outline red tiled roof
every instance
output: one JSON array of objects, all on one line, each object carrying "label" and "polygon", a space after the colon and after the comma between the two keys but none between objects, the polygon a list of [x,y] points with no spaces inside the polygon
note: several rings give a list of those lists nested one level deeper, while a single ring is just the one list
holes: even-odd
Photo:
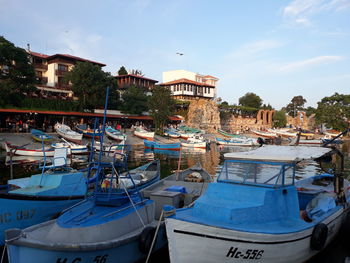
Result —
[{"label": "red tiled roof", "polygon": [[166,85],[181,84],[193,84],[199,86],[216,87],[214,86],[209,84],[193,81],[185,78],[181,78],[183,79],[180,79],[164,83],[160,84],[162,85]]},{"label": "red tiled roof", "polygon": [[33,56],[43,58],[45,59],[50,56],[48,55],[39,53],[30,51],[29,53]]},{"label": "red tiled roof", "polygon": [[[32,110],[9,109],[8,109],[0,109],[0,112],[11,113],[34,113],[43,114],[58,115],[62,115],[69,116],[69,115],[73,116],[92,117],[103,117],[103,114],[97,113],[89,113],[73,112],[53,111]],[[119,115],[107,114],[106,117],[109,118],[123,118],[127,119],[144,120],[152,120],[152,116],[139,116]],[[179,121],[182,119],[176,116],[170,116],[169,119],[173,121]]]},{"label": "red tiled roof", "polygon": [[218,80],[219,79],[215,77],[210,75],[205,75],[204,78],[210,78]]},{"label": "red tiled roof", "polygon": [[143,79],[151,81],[155,83],[159,81],[148,78],[138,75],[130,74],[126,74],[128,75],[118,75],[114,77],[117,78],[123,78],[129,76],[136,78]]},{"label": "red tiled roof", "polygon": [[93,61],[78,57],[67,54],[57,54],[47,57],[48,61],[49,60],[53,59],[57,57],[61,57],[71,59],[80,61],[85,62],[89,62],[95,64],[97,64],[101,66],[105,66],[107,65],[99,62]]}]

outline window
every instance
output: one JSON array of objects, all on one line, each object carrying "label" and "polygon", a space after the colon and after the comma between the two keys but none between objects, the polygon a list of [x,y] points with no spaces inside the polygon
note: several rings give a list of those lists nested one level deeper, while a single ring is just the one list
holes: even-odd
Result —
[{"label": "window", "polygon": [[67,65],[59,64],[58,65],[58,70],[63,71],[68,71],[68,66]]}]

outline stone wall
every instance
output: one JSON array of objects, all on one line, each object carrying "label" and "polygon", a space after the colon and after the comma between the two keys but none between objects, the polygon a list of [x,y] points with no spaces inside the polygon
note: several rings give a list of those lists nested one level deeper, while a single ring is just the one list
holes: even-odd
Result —
[{"label": "stone wall", "polygon": [[190,103],[187,116],[186,124],[190,127],[196,128],[204,130],[209,133],[212,133],[221,128],[220,121],[220,116],[217,104],[215,101],[210,101],[202,99],[194,100]]},{"label": "stone wall", "polygon": [[293,127],[300,128],[306,130],[311,130],[315,129],[316,124],[315,123],[315,115],[313,114],[308,117],[307,117],[305,112],[298,111],[296,117],[287,116],[287,126],[288,126],[292,125]]}]

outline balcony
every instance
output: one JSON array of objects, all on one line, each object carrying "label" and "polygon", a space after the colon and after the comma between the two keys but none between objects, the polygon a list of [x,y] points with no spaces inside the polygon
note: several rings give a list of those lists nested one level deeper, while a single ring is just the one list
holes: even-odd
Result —
[{"label": "balcony", "polygon": [[56,89],[65,90],[71,90],[71,86],[67,84],[61,83],[55,83],[55,87]]},{"label": "balcony", "polygon": [[35,69],[40,69],[47,70],[48,68],[48,66],[44,64],[40,63],[34,63],[33,66]]},{"label": "balcony", "polygon": [[56,70],[55,72],[57,76],[63,76],[69,71],[63,70]]},{"label": "balcony", "polygon": [[46,77],[36,77],[37,83],[37,84],[42,85],[46,85],[48,81],[48,78]]}]

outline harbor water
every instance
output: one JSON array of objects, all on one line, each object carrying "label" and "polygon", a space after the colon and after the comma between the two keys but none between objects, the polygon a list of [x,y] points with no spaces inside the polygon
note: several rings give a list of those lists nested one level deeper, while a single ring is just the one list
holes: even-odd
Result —
[{"label": "harbor water", "polygon": [[[137,147],[131,147],[129,151],[129,169],[134,168],[155,159],[159,159],[161,163],[161,176],[165,177],[177,170],[182,170],[199,163],[212,175],[217,174],[220,170],[223,160],[223,154],[228,152],[239,151],[246,151],[252,148],[234,147],[221,147],[212,143],[209,149],[205,149],[174,151],[153,151],[145,149],[141,146]],[[5,184],[10,177],[17,178],[25,177],[39,172],[38,167],[38,162],[41,159],[32,159],[16,157],[11,162],[4,151],[0,151],[0,183]],[[340,234],[328,247],[308,262],[316,263],[337,262],[350,262],[350,237]],[[305,178],[312,175],[316,172],[321,173],[323,172],[320,166],[313,162],[312,165],[298,167],[297,172],[297,179]],[[345,174],[350,179],[350,143],[349,141],[340,146],[345,158]],[[155,254],[151,259],[151,262],[169,262],[167,248]],[[87,156],[74,157],[70,161],[72,166],[76,168],[85,168],[87,161]]]}]

